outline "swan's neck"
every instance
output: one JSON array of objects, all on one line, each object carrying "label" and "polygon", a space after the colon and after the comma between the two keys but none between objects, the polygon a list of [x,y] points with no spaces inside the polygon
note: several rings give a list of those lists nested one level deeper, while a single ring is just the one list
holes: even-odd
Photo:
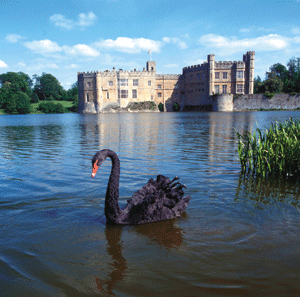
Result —
[{"label": "swan's neck", "polygon": [[117,223],[117,219],[119,215],[120,217],[121,210],[118,203],[119,195],[119,189],[120,167],[120,162],[118,157],[117,154],[112,151],[108,150],[107,149],[106,156],[110,158],[112,162],[112,168],[108,184],[105,201],[105,213],[107,221],[107,222],[112,224]]}]

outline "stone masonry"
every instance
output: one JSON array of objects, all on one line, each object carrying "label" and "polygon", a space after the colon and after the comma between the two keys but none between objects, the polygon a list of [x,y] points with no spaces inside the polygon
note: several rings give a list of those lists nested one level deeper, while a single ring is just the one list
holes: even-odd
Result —
[{"label": "stone masonry", "polygon": [[135,69],[132,71],[115,70],[114,67],[112,71],[82,72],[78,72],[79,106],[79,113],[99,113],[111,107],[125,107],[130,103],[134,102],[153,101],[157,104],[162,103],[165,111],[172,111],[175,103],[179,104],[181,110],[186,106],[199,106],[212,105],[212,95],[217,94],[253,94],[254,80],[254,68],[255,52],[251,51],[243,55],[243,61],[225,62],[215,62],[215,55],[208,55],[207,61],[200,65],[191,66],[183,68],[182,75],[162,74],[156,74],[156,61],[148,61],[142,72]]}]

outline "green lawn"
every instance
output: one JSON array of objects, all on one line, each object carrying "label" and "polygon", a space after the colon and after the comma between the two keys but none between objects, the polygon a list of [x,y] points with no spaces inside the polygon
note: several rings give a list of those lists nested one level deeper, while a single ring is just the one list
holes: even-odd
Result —
[{"label": "green lawn", "polygon": [[[67,108],[72,106],[73,102],[71,101],[66,101],[52,100],[54,101],[50,101],[52,102],[56,104],[57,103],[61,103],[67,110]],[[35,114],[41,114],[43,113],[37,110],[38,106],[41,101],[38,103],[33,103],[31,104],[32,112],[30,113]]]},{"label": "green lawn", "polygon": [[[71,101],[64,101],[52,100],[54,101],[50,101],[55,103],[61,103],[65,108],[67,113],[68,112],[70,111],[67,111],[67,108],[72,106],[73,102]],[[41,101],[38,103],[32,103],[31,106],[31,110],[32,108],[31,114],[42,114],[42,112],[38,110],[37,111],[38,107],[38,106]],[[0,115],[5,115],[4,109],[0,109]]]}]

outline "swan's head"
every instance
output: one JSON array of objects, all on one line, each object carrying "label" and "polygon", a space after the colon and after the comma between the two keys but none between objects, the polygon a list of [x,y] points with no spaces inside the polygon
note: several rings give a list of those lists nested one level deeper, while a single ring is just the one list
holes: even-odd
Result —
[{"label": "swan's head", "polygon": [[102,156],[101,152],[97,152],[99,153],[95,154],[92,160],[92,172],[91,177],[94,177],[96,175],[97,171],[103,162],[104,162],[105,158],[106,157]]}]

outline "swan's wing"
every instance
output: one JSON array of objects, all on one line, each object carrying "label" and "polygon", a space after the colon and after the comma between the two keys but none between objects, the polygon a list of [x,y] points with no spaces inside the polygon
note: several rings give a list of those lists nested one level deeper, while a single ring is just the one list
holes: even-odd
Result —
[{"label": "swan's wing", "polygon": [[182,189],[184,186],[178,182],[174,183],[178,179],[177,177],[171,181],[169,178],[162,176],[158,176],[156,180],[150,179],[146,185],[145,185],[128,200],[128,203],[124,210],[124,214],[129,215],[128,219],[134,224],[138,224],[170,219],[179,216],[186,208],[191,198],[189,197],[183,198],[184,193]]}]

